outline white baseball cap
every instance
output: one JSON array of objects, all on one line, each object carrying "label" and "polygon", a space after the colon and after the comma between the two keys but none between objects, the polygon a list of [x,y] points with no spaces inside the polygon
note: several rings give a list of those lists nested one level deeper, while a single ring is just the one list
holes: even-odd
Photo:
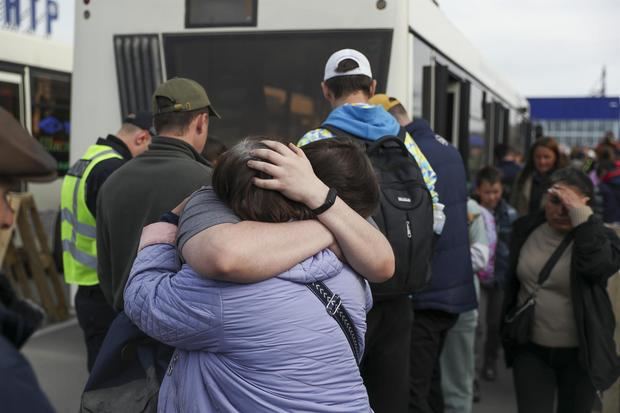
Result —
[{"label": "white baseball cap", "polygon": [[[364,75],[372,79],[372,73],[369,61],[363,54],[356,50],[352,49],[342,49],[332,54],[326,63],[324,75],[324,81],[336,77],[341,76]],[[340,62],[347,59],[350,59],[354,61],[358,64],[357,68],[344,72],[337,72],[336,70]]]}]

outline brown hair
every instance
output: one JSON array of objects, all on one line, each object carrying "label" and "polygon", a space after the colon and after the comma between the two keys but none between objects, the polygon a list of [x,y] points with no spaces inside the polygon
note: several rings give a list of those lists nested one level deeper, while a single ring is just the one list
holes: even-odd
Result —
[{"label": "brown hair", "polygon": [[517,187],[522,186],[527,179],[532,175],[535,169],[534,162],[534,152],[540,147],[546,148],[554,152],[556,158],[554,166],[549,174],[556,170],[565,166],[565,159],[560,152],[559,145],[555,139],[550,137],[541,137],[535,141],[535,143],[530,147],[525,165],[517,183],[516,182]]},{"label": "brown hair", "polygon": [[[369,98],[372,81],[370,77],[363,75],[343,75],[328,79],[324,82],[337,100],[344,95],[347,95],[358,91],[362,91]],[[344,59],[337,65],[336,72],[344,74],[354,69],[359,67],[358,63],[351,59]]]},{"label": "brown hair", "polygon": [[[252,183],[252,177],[270,178],[264,174],[249,168],[246,162],[252,158],[249,154],[250,150],[268,147],[261,142],[264,138],[256,137],[244,139],[221,156],[213,174],[212,184],[216,193],[241,219],[268,222],[286,222],[292,219],[300,220],[314,218],[313,214],[305,205],[288,199],[278,192],[259,188]],[[317,176],[327,185],[336,189],[340,198],[362,216],[367,217],[371,215],[378,205],[379,195],[378,185],[371,164],[362,150],[350,140],[337,138],[313,142],[303,148]]]}]

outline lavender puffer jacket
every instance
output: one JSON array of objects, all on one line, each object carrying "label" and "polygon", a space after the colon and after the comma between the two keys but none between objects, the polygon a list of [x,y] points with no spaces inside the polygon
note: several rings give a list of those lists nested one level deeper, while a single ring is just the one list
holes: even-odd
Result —
[{"label": "lavender puffer jacket", "polygon": [[138,254],[125,290],[125,312],[144,332],[158,340],[177,348],[160,391],[159,412],[372,412],[356,361],[344,333],[319,300],[304,284],[316,280],[322,280],[333,291],[339,295],[356,327],[360,343],[364,342],[366,313],[373,304],[367,282],[341,263],[331,251],[325,250],[272,279],[254,284],[234,284],[200,278],[187,264],[179,268],[175,246],[166,244],[156,244],[143,249]]}]

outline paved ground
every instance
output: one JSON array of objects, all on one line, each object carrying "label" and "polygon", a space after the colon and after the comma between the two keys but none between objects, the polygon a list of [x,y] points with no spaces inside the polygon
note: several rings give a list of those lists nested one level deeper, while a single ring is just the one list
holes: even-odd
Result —
[{"label": "paved ground", "polygon": [[496,382],[491,382],[481,381],[481,402],[474,404],[473,413],[517,413],[516,403],[514,394],[512,375],[510,370],[501,369]]},{"label": "paved ground", "polygon": [[[80,397],[83,387],[87,379],[86,362],[86,352],[81,332],[75,320],[67,322],[47,328],[37,333],[25,346],[24,353],[31,362],[43,389],[56,409],[58,413],[74,413],[78,410]],[[512,384],[512,378],[509,371],[501,370],[497,381],[493,383],[482,382],[482,402],[474,405],[473,413],[516,413]]]},{"label": "paved ground", "polygon": [[88,377],[86,366],[86,351],[81,330],[79,328],[75,319],[49,327],[38,332],[26,345],[23,352],[30,361],[36,373],[41,386],[58,413],[76,413],[79,408],[80,395]]}]

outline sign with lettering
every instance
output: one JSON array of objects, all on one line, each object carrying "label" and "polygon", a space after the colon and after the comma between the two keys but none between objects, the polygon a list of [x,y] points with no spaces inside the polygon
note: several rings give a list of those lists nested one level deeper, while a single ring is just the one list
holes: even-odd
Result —
[{"label": "sign with lettering", "polygon": [[0,24],[5,28],[21,32],[34,33],[42,33],[48,35],[52,35],[54,27],[54,23],[59,19],[59,8],[57,0],[0,0]]}]

